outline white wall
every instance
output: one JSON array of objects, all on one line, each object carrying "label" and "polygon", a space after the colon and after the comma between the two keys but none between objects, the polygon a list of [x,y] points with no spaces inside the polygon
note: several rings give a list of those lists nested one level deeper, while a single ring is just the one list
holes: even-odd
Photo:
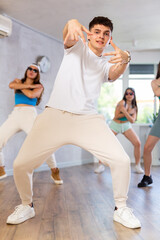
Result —
[{"label": "white wall", "polygon": [[[17,78],[22,78],[27,66],[31,63],[36,61],[37,57],[45,55],[50,59],[51,63],[51,69],[47,73],[41,74],[41,81],[45,88],[41,102],[37,109],[39,114],[43,110],[52,90],[53,84],[63,56],[63,44],[55,39],[38,32],[20,23],[13,19],[13,32],[11,36],[7,38],[0,39],[0,107],[0,125],[7,119],[8,115],[12,110],[14,106],[14,91],[8,88],[8,83]],[[74,146],[65,146],[56,152],[56,156],[59,168],[60,167],[68,166],[72,165],[76,165],[93,161],[92,155],[82,150],[78,147]],[[12,170],[13,162],[26,136],[23,132],[18,133],[10,139],[4,148],[5,161],[6,169],[8,174],[12,174]],[[47,165],[43,165],[39,170],[48,169]]]},{"label": "white wall", "polygon": [[158,64],[160,60],[160,49],[155,49],[157,50],[139,51],[140,52],[135,51],[131,52],[131,58],[132,56],[131,63],[134,64]]}]

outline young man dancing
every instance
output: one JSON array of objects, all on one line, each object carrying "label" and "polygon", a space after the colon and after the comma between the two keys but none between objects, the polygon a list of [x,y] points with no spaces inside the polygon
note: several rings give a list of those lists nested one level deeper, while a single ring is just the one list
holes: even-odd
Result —
[{"label": "young man dancing", "polygon": [[[46,108],[43,113],[38,116],[32,129],[25,141],[14,163],[14,179],[22,202],[7,219],[7,224],[18,224],[27,220],[35,216],[32,197],[32,176],[34,169],[38,167],[54,152],[63,145],[72,144],[83,148],[91,153],[105,165],[110,167],[112,176],[115,205],[115,209],[113,219],[125,226],[131,228],[137,228],[141,227],[140,221],[134,216],[132,211],[126,205],[127,196],[130,179],[130,160],[117,139],[107,125],[103,116],[98,114],[95,108],[95,102],[99,97],[101,86],[105,81],[114,81],[125,71],[127,64],[130,60],[129,52],[120,50],[113,42],[111,35],[113,28],[112,22],[107,17],[96,17],[89,23],[89,31],[75,19],[68,21],[64,28],[63,35],[65,51],[64,52],[64,57],[57,75],[52,93]],[[104,49],[110,43],[115,50],[109,53],[103,54]],[[88,43],[85,42],[84,32],[87,33]],[[105,57],[111,55],[109,63]]]}]

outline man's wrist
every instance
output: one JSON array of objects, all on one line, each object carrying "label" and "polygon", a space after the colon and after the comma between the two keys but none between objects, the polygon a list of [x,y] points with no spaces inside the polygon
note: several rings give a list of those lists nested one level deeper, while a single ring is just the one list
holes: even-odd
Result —
[{"label": "man's wrist", "polygon": [[128,64],[131,60],[131,55],[129,51],[125,50],[123,51],[128,55],[128,59],[125,61],[124,59],[123,63],[125,64]]}]

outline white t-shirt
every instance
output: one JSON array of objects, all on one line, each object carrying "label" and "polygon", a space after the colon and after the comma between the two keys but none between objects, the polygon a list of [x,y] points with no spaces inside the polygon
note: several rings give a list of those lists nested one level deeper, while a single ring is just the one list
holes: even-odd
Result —
[{"label": "white t-shirt", "polygon": [[97,113],[96,106],[96,102],[100,94],[101,86],[103,82],[108,81],[108,77],[109,69],[112,65],[108,63],[106,57],[99,57],[92,52],[88,46],[88,43],[84,44],[80,38],[79,41],[72,47],[64,50],[64,57],[57,75],[51,95],[47,106],[77,114],[93,114]]}]

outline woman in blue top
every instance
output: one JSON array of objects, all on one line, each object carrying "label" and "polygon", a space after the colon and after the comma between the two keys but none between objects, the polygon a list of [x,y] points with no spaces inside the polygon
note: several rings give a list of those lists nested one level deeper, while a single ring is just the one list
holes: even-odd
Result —
[{"label": "woman in blue top", "polygon": [[[42,94],[44,89],[42,84],[40,82],[40,70],[39,66],[35,64],[31,64],[26,70],[25,73],[24,78],[20,79],[16,79],[9,84],[9,87],[15,91],[15,106],[12,112],[9,116],[7,120],[4,122],[0,128],[0,180],[6,177],[4,158],[2,151],[2,149],[10,138],[16,133],[20,131],[24,131],[27,135],[31,129],[36,118],[37,114],[35,106],[39,104],[41,99]],[[64,182],[60,178],[59,174],[59,170],[56,166],[56,161],[54,155],[53,155],[46,161],[51,170],[51,177],[56,184],[61,184]]]},{"label": "woman in blue top", "polygon": [[[121,133],[133,144],[134,148],[135,163],[136,163],[135,167],[135,171],[138,173],[142,173],[144,172],[140,164],[140,150],[141,146],[140,141],[138,137],[132,128],[131,123],[132,123],[136,122],[138,109],[136,100],[135,91],[133,88],[127,88],[125,91],[123,98],[117,105],[115,111],[115,115],[110,125],[112,132],[116,135],[119,133]],[[97,169],[95,169],[95,172],[98,173],[103,172],[105,168],[104,165],[99,165]]]},{"label": "woman in blue top", "polygon": [[[144,147],[144,151],[143,155],[144,163],[145,174],[142,179],[140,183],[139,182],[138,187],[146,187],[154,182],[153,181],[151,174],[152,155],[152,151],[158,141],[159,141],[160,137],[160,110],[159,108],[159,113],[157,118],[149,134]],[[155,96],[157,96],[159,99],[160,101],[160,64],[159,62],[158,69],[156,79],[152,80],[151,84],[153,92],[154,92]]]}]

